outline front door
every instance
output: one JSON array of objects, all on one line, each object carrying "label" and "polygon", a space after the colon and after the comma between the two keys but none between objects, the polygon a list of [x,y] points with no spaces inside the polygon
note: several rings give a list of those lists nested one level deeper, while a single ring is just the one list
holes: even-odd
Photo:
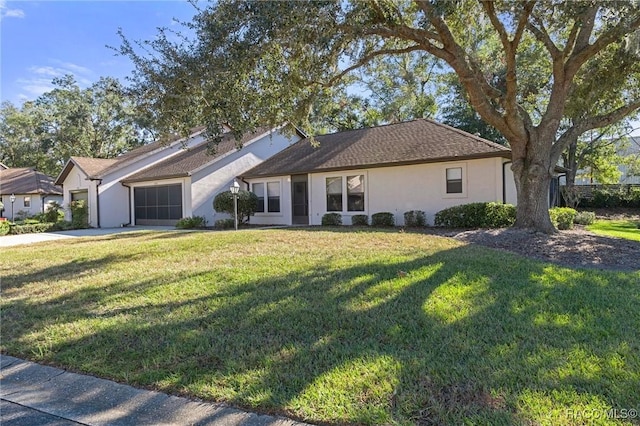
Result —
[{"label": "front door", "polygon": [[308,209],[308,180],[307,175],[296,175],[292,177],[292,224],[309,224]]}]

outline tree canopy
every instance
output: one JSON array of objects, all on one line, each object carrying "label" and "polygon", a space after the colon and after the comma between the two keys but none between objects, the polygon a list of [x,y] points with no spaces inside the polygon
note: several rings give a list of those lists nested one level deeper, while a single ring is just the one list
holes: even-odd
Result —
[{"label": "tree canopy", "polygon": [[561,152],[578,136],[591,129],[604,127],[640,109],[639,50],[640,4],[627,1],[439,1],[361,1],[274,2],[222,0],[199,10],[192,22],[186,24],[195,37],[174,37],[165,29],[152,41],[133,43],[124,38],[119,52],[130,57],[137,66],[132,80],[144,107],[156,114],[162,130],[185,132],[195,124],[206,123],[211,134],[220,135],[223,124],[228,124],[239,134],[266,123],[274,126],[287,120],[309,130],[309,118],[315,99],[327,89],[340,84],[344,78],[378,60],[386,60],[400,54],[414,53],[436,57],[445,62],[455,73],[474,111],[506,139],[512,150],[512,164],[518,195],[517,226],[553,232],[547,209],[548,187]]},{"label": "tree canopy", "polygon": [[66,161],[72,156],[82,156],[98,158],[112,158],[142,144],[153,136],[141,125],[135,112],[133,103],[118,80],[106,76],[87,88],[80,88],[71,75],[53,80],[54,89],[43,94],[34,101],[25,102],[20,108],[8,102],[2,104],[0,108],[0,161],[11,167],[33,167],[42,172],[54,176],[58,174]]}]

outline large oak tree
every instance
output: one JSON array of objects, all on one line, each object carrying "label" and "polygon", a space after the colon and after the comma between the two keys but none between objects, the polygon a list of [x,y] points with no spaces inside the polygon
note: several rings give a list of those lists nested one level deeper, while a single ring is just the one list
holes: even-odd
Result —
[{"label": "large oak tree", "polygon": [[[629,71],[638,64],[638,29],[640,25],[640,6],[637,2],[605,1],[395,1],[369,1],[297,2],[221,1],[200,9],[182,36],[164,30],[152,41],[131,44],[124,36],[120,51],[134,61],[136,68],[133,79],[143,106],[157,116],[163,131],[183,131],[197,124],[206,123],[211,134],[218,135],[226,122],[239,134],[262,124],[289,121],[309,128],[308,116],[316,94],[341,82],[343,78],[377,58],[413,52],[436,56],[454,70],[472,106],[481,118],[500,132],[512,148],[512,164],[518,195],[517,226],[553,232],[547,209],[548,189],[557,161],[569,143],[588,130],[614,123],[640,108],[637,73]],[[596,109],[579,109],[579,98],[605,84],[621,93],[619,102]],[[527,104],[535,99],[535,109]]]}]

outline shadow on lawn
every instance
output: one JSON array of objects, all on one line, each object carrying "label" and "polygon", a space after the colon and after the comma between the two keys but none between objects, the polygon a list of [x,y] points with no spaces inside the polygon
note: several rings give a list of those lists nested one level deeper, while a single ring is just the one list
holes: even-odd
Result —
[{"label": "shadow on lawn", "polygon": [[[573,271],[564,275],[542,264],[480,248],[459,247],[393,264],[364,264],[336,269],[328,259],[312,270],[245,282],[235,280],[239,271],[215,271],[133,283],[121,282],[99,289],[84,289],[63,296],[51,305],[64,304],[66,321],[95,319],[95,303],[129,292],[145,293],[159,286],[182,286],[186,279],[206,283],[232,283],[181,301],[139,305],[99,314],[113,318],[109,326],[52,347],[49,360],[130,383],[210,398],[260,410],[337,423],[381,424],[395,421],[421,424],[498,423],[516,424],[527,420],[527,399],[534,404],[545,401],[555,408],[563,406],[562,397],[586,403],[595,399],[619,408],[634,408],[637,403],[638,339],[640,290],[636,274],[617,274],[618,284],[607,283],[613,276],[591,271]],[[6,306],[5,312],[21,311],[28,316],[38,308],[24,303]],[[22,331],[23,335],[53,324],[43,318]],[[505,257],[511,269],[504,269]]]}]

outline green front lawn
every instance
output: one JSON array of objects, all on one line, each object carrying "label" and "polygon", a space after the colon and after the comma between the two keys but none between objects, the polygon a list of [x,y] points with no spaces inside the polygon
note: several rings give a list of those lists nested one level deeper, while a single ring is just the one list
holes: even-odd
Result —
[{"label": "green front lawn", "polygon": [[587,229],[597,234],[614,237],[627,239],[631,240],[640,241],[640,234],[639,221],[629,220],[599,220],[588,226]]},{"label": "green front lawn", "polygon": [[127,383],[322,423],[393,424],[585,424],[585,416],[604,424],[620,421],[607,418],[607,409],[640,409],[640,272],[606,272],[558,267],[479,247],[466,246],[450,239],[396,231],[360,232],[349,230],[268,230],[264,231],[125,234],[4,249],[2,255],[2,352],[54,364]]}]

